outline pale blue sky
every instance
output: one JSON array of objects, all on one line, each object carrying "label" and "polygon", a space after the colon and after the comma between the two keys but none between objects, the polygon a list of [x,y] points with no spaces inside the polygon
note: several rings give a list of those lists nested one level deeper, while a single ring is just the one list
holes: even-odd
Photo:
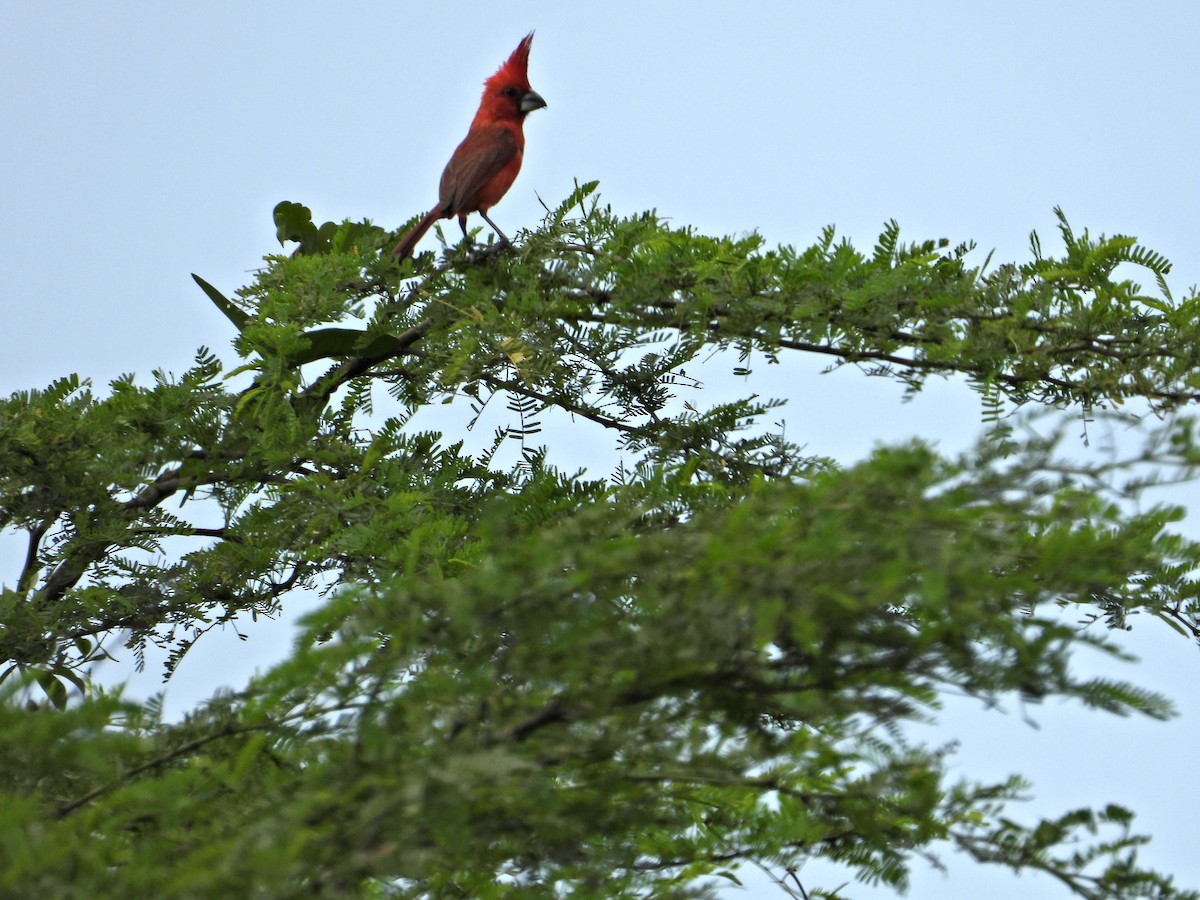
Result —
[{"label": "pale blue sky", "polygon": [[[1061,205],[1078,229],[1131,233],[1175,261],[1175,294],[1200,281],[1200,246],[1196,239],[1200,3],[1056,3],[506,3],[499,18],[478,3],[14,3],[0,4],[0,168],[0,309],[0,392],[35,387],[74,370],[102,385],[119,373],[185,369],[200,344],[231,360],[231,328],[191,283],[190,271],[231,292],[275,245],[270,209],[283,198],[309,204],[318,220],[367,217],[392,227],[432,204],[441,167],[465,131],[483,81],[529,29],[537,28],[529,76],[550,107],[529,117],[524,171],[493,217],[509,234],[539,219],[538,194],[553,205],[579,180],[600,179],[603,199],[625,214],[647,209],[714,234],[758,230],[771,242],[809,244],[826,223],[865,246],[893,216],[907,239],[974,239],[1000,261],[1025,257],[1031,227],[1054,249],[1053,205]],[[1184,714],[1169,725],[1084,714],[1050,705],[1031,710],[1042,729],[1024,726],[1019,710],[985,715],[955,704],[934,741],[963,736],[963,771],[996,778],[1018,770],[1037,782],[1027,816],[1113,800],[1132,806],[1157,842],[1142,856],[1200,886],[1192,826],[1200,797],[1190,766],[1200,737],[1200,703],[1191,698],[1200,660],[1194,647],[1161,626],[1141,621],[1129,639],[1146,664],[1123,673],[1172,696]],[[903,406],[899,387],[846,370],[822,378],[820,361],[798,361],[750,389],[789,397],[788,434],[814,451],[853,460],[879,441],[925,434],[949,450],[967,445],[981,428],[977,403],[962,385],[944,385]],[[285,648],[287,631],[247,623],[248,643],[221,635],[190,657],[168,691],[173,702],[185,706],[206,695],[216,666],[234,686]],[[912,895],[921,898],[1061,897],[1051,882],[954,866],[948,879],[919,867]],[[0,542],[0,581],[13,581],[12,547]],[[742,385],[716,382],[710,391],[741,391]],[[1192,504],[1196,490],[1165,497]],[[761,886],[740,896],[774,896]]]}]

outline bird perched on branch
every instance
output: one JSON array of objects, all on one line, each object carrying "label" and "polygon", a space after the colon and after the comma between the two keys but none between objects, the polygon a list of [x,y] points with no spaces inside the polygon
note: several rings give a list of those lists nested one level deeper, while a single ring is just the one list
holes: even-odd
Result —
[{"label": "bird perched on branch", "polygon": [[454,152],[441,177],[438,203],[398,242],[391,255],[398,261],[411,255],[415,246],[436,220],[457,216],[465,238],[467,214],[478,211],[506,244],[509,240],[488,216],[487,211],[500,200],[512,184],[520,170],[524,149],[523,120],[529,112],[547,106],[542,97],[530,87],[527,75],[528,56],[533,37],[532,31],[521,42],[497,72],[485,81],[482,99],[466,137]]}]

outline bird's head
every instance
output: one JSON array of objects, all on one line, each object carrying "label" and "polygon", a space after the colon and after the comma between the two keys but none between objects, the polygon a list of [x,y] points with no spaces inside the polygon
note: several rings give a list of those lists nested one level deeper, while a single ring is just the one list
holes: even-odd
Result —
[{"label": "bird's head", "polygon": [[484,94],[480,109],[480,115],[487,109],[490,118],[512,119],[521,120],[525,115],[533,110],[546,107],[546,102],[529,84],[527,71],[529,52],[534,36],[532,32],[524,38],[506,61],[484,84]]}]

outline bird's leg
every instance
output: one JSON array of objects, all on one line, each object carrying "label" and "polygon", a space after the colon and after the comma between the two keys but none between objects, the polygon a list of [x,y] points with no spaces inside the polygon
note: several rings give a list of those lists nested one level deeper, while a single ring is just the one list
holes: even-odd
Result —
[{"label": "bird's leg", "polygon": [[503,244],[511,245],[511,241],[507,237],[491,219],[480,209],[480,214],[484,219],[493,229],[497,234],[502,242]]},{"label": "bird's leg", "polygon": [[470,243],[470,239],[466,223],[467,219],[466,214],[461,214],[457,217],[462,231],[464,240]]}]

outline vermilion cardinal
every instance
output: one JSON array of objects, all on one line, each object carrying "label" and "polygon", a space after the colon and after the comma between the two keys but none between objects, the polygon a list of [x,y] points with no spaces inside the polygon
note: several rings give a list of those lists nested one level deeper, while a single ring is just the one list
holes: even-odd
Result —
[{"label": "vermilion cardinal", "polygon": [[496,73],[486,80],[480,105],[466,137],[454,152],[441,177],[438,203],[394,248],[391,255],[398,260],[406,258],[436,220],[457,215],[465,238],[467,234],[466,221],[468,213],[478,211],[504,242],[508,242],[503,233],[487,215],[487,211],[500,200],[512,184],[520,169],[524,150],[523,119],[528,112],[547,106],[542,97],[530,88],[527,76],[528,55],[533,37],[532,31],[522,41]]}]

